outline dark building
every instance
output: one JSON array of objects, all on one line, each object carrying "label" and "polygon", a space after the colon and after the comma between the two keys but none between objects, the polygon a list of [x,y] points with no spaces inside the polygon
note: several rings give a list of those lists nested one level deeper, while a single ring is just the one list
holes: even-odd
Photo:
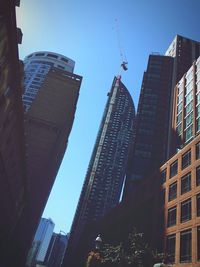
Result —
[{"label": "dark building", "polygon": [[176,267],[186,266],[189,267],[195,267],[200,266],[200,134],[199,120],[200,96],[200,56],[182,77],[175,87],[173,102],[174,103],[172,112],[173,118],[171,127],[175,133],[173,142],[175,154],[170,158],[157,170],[151,174],[148,174],[139,184],[136,191],[130,196],[110,214],[104,218],[96,230],[101,232],[106,242],[115,242],[123,239],[131,228],[131,226],[135,226],[139,231],[144,232],[146,238],[152,249],[162,252],[167,262],[172,264]]},{"label": "dark building", "polygon": [[15,266],[15,265],[21,252],[18,244],[20,239],[17,234],[19,221],[25,206],[27,197],[27,179],[25,167],[25,156],[24,133],[23,120],[24,122],[23,111],[23,107],[21,98],[22,92],[22,86],[23,68],[22,64],[19,60],[18,51],[18,43],[20,40],[20,31],[16,27],[16,21],[15,6],[18,2],[8,0],[0,2],[0,212],[1,216],[0,225],[0,266]]},{"label": "dark building", "polygon": [[114,207],[118,204],[121,192],[125,174],[129,150],[133,132],[134,106],[132,99],[128,91],[121,81],[121,77],[114,78],[111,90],[108,94],[108,100],[104,112],[91,158],[77,208],[72,225],[68,244],[63,266],[80,266],[85,260],[86,254],[91,247],[93,239],[95,238],[96,233],[93,233],[92,228],[93,223],[106,214]]},{"label": "dark building", "polygon": [[60,267],[63,261],[64,255],[67,245],[68,239],[68,235],[64,234],[62,234],[62,230],[59,234],[53,233],[53,235],[50,242],[45,259],[45,266],[50,267]]},{"label": "dark building", "polygon": [[141,90],[136,118],[135,131],[132,153],[130,156],[126,182],[124,190],[124,198],[126,198],[129,193],[131,194],[138,183],[148,174],[154,171],[166,159],[167,149],[167,138],[169,119],[169,111],[172,75],[173,67],[173,58],[166,56],[154,55],[150,55],[146,72],[144,73]]},{"label": "dark building", "polygon": [[140,179],[144,178],[146,174],[153,172],[157,168],[166,160],[175,153],[171,144],[175,137],[175,134],[171,127],[172,119],[174,88],[176,84],[187,70],[189,69],[193,62],[200,54],[200,43],[181,36],[177,35],[167,50],[164,56],[150,55],[147,70],[144,74],[138,108],[136,119],[136,130],[132,152],[132,157],[130,156],[129,164],[123,198],[126,198],[128,194],[133,192],[134,188],[136,189]]},{"label": "dark building", "polygon": [[67,69],[71,61],[66,57],[50,52],[40,52],[29,55],[25,60],[25,90],[23,98],[25,109],[25,127],[27,154],[27,172],[29,180],[28,189],[28,195],[27,204],[22,215],[19,233],[21,233],[21,238],[20,242],[21,250],[23,254],[21,260],[24,262],[19,262],[20,267],[24,264],[40,219],[56,177],[58,171],[67,146],[69,136],[73,123],[82,77],[72,73],[72,70]]}]

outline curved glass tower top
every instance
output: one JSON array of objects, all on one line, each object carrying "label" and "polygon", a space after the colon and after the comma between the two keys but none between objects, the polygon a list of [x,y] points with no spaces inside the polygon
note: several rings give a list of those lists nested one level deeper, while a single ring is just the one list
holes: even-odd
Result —
[{"label": "curved glass tower top", "polygon": [[25,110],[26,111],[30,108],[31,104],[35,98],[38,92],[42,86],[44,82],[47,75],[51,69],[56,69],[59,71],[64,71],[68,72],[73,73],[75,62],[69,58],[59,54],[45,51],[41,52],[36,52],[29,55],[25,58],[24,63],[24,67],[25,77],[24,81],[25,91],[22,98]]}]

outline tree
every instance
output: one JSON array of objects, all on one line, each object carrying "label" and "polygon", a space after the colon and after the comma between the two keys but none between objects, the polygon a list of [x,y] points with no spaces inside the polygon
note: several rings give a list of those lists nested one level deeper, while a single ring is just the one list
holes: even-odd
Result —
[{"label": "tree", "polygon": [[136,229],[134,227],[133,230],[129,233],[127,238],[125,242],[121,242],[118,245],[104,244],[101,250],[102,256],[102,264],[105,266],[115,266],[123,267],[127,266],[132,267],[138,266],[136,267],[142,267],[151,266],[151,264],[153,260],[153,253],[152,251],[144,239],[144,237],[143,233],[137,233]]}]

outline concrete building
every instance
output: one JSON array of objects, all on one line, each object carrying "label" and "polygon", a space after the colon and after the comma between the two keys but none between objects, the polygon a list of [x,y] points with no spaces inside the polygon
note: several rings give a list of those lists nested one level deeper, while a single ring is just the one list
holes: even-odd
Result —
[{"label": "concrete building", "polygon": [[63,266],[79,266],[84,263],[86,253],[93,245],[94,235],[97,234],[92,232],[92,226],[98,219],[102,217],[118,204],[124,179],[130,146],[133,132],[134,106],[132,99],[128,91],[122,82],[120,76],[114,79],[110,92],[108,94],[108,99],[98,133],[86,176],[71,229],[69,240]]},{"label": "concrete building", "polygon": [[82,77],[72,73],[74,62],[61,55],[49,52],[40,52],[29,55],[25,60],[25,91],[23,98],[25,109],[25,125],[27,156],[27,172],[29,180],[28,189],[28,195],[27,204],[22,216],[20,227],[21,239],[21,249],[24,253],[23,259],[25,260],[36,230],[38,224],[41,217],[54,182],[65,152],[67,147],[68,139],[72,128]]},{"label": "concrete building", "polygon": [[30,267],[35,267],[37,263],[43,263],[45,259],[46,254],[53,234],[53,230],[55,226],[55,225],[51,219],[41,218],[40,222],[37,229],[36,233],[34,237],[30,251],[28,256],[26,265]]},{"label": "concrete building", "polygon": [[22,64],[19,60],[18,51],[18,43],[21,43],[21,31],[16,26],[16,19],[15,6],[19,4],[20,1],[2,0],[0,3],[0,212],[1,216],[0,225],[0,266],[8,267],[9,266],[14,266],[14,263],[18,261],[21,251],[19,246],[20,238],[18,234],[18,225],[27,200],[27,180],[25,164],[24,125],[23,107],[21,97],[23,89],[22,81],[23,73],[23,68]]}]

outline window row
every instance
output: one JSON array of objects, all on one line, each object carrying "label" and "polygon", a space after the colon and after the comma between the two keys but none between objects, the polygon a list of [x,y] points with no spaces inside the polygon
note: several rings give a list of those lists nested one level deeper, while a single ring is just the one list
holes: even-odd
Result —
[{"label": "window row", "polygon": [[[191,165],[191,149],[182,155],[181,162],[181,168],[182,170]],[[175,176],[178,172],[178,159],[177,159],[170,165],[170,169],[169,178],[171,178]],[[196,151],[196,160],[199,159],[200,159],[200,142],[198,144],[197,142],[195,149],[196,147],[195,153]],[[164,183],[166,181],[167,173],[166,169],[161,172],[161,174],[162,182]]]},{"label": "window row", "polygon": [[[180,232],[180,244],[177,240],[176,242],[176,234],[174,234],[167,236],[166,241],[166,250],[168,258],[168,259],[171,263],[175,262],[175,256],[176,246],[179,246],[180,250],[180,256],[179,261],[182,263],[186,262],[190,262],[192,261],[192,231],[191,229],[187,229],[187,230]],[[197,230],[196,242],[193,242],[193,244],[196,243],[197,243],[196,249],[197,251],[197,261],[200,261],[200,225],[199,227],[198,225]]]},{"label": "window row", "polygon": [[[180,194],[182,195],[190,191],[191,189],[191,172],[190,172],[185,175],[181,177],[180,182],[181,183],[180,188]],[[177,181],[169,185],[168,200],[169,201],[173,200],[177,198]],[[199,165],[196,169],[196,186],[199,186],[200,184],[200,167]]]},{"label": "window row", "polygon": [[[192,202],[191,198],[188,199],[180,203],[180,222],[183,223],[187,221],[191,220],[192,216]],[[169,227],[173,226],[177,224],[177,206],[174,206],[168,209],[167,220],[167,227]],[[200,215],[200,194],[196,195],[196,216],[199,217]]]}]

